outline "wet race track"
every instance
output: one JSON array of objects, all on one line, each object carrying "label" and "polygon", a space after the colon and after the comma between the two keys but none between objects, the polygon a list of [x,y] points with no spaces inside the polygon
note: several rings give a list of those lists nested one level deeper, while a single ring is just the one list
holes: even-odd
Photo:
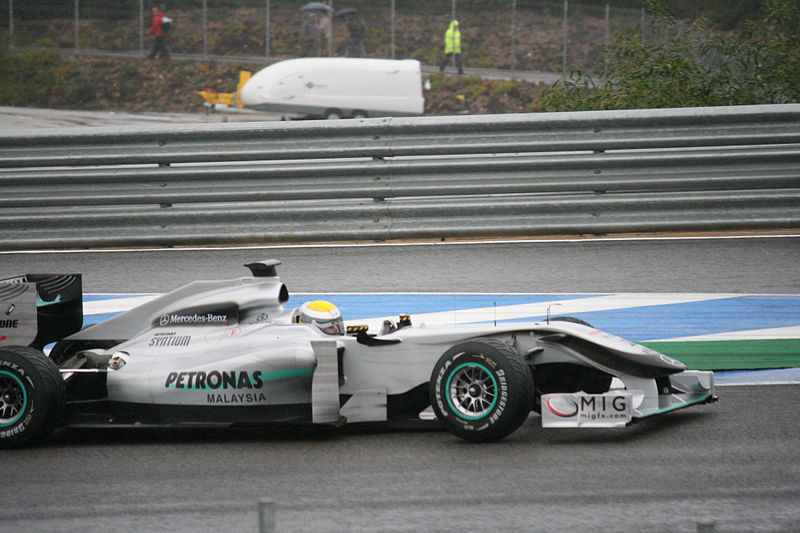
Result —
[{"label": "wet race track", "polygon": [[[501,442],[472,445],[423,424],[404,427],[353,426],[338,430],[293,427],[229,430],[64,430],[38,448],[0,451],[6,481],[0,519],[0,531],[258,531],[257,500],[269,497],[275,504],[277,531],[697,531],[699,524],[715,523],[715,531],[797,531],[800,512],[800,384],[719,387],[720,401],[641,422],[625,429],[543,430],[534,414],[522,428]],[[164,292],[190,279],[230,278],[247,274],[242,263],[276,256],[284,262],[278,271],[291,290],[307,292],[626,292],[800,294],[800,283],[794,267],[800,258],[800,238],[668,240],[519,243],[388,247],[249,249],[98,253],[0,254],[0,271],[5,275],[36,271],[83,272],[85,292]]]}]

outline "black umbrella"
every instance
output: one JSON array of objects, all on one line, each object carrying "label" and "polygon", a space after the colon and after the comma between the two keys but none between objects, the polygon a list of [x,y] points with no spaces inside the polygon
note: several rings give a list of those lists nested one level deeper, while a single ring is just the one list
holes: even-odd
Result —
[{"label": "black umbrella", "polygon": [[336,10],[335,16],[343,16],[353,14],[358,12],[358,9],[354,8],[344,8],[337,11]]},{"label": "black umbrella", "polygon": [[327,5],[320,2],[309,2],[299,9],[302,12],[312,13],[316,12],[329,13],[331,8]]}]

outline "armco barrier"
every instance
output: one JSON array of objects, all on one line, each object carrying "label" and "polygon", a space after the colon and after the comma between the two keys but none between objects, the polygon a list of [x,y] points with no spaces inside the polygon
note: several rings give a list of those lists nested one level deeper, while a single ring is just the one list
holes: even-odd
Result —
[{"label": "armco barrier", "polygon": [[0,249],[261,243],[633,232],[800,228],[800,104],[572,113],[366,119],[329,121],[204,124],[119,128],[68,128],[0,133]]}]

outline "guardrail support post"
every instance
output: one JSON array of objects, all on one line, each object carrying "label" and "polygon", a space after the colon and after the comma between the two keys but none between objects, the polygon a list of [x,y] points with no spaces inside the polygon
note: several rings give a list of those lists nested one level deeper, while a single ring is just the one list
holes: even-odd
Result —
[{"label": "guardrail support post", "polygon": [[716,523],[712,520],[705,520],[697,523],[697,533],[715,533],[715,529]]},{"label": "guardrail support post", "polygon": [[258,502],[259,526],[259,533],[275,533],[275,507],[274,502],[270,499],[260,499]]},{"label": "guardrail support post", "polygon": [[12,51],[14,48],[14,26],[13,22],[14,16],[14,11],[13,9],[14,5],[13,0],[8,0],[9,6],[9,47]]},{"label": "guardrail support post", "polygon": [[566,82],[567,76],[567,70],[568,38],[568,0],[564,0],[563,7],[562,48],[562,80]]},{"label": "guardrail support post", "polygon": [[74,33],[75,51],[76,53],[80,50],[79,37],[79,25],[80,21],[79,14],[79,0],[74,0]]}]

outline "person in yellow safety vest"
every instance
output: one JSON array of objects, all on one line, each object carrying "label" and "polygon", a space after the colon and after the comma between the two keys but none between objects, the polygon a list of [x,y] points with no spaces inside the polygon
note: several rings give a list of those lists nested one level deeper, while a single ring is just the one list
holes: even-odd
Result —
[{"label": "person in yellow safety vest", "polygon": [[452,20],[447,30],[446,30],[444,39],[445,41],[445,57],[439,67],[440,72],[443,72],[452,55],[455,60],[455,64],[459,74],[463,74],[463,68],[461,58],[461,37],[458,20]]}]

